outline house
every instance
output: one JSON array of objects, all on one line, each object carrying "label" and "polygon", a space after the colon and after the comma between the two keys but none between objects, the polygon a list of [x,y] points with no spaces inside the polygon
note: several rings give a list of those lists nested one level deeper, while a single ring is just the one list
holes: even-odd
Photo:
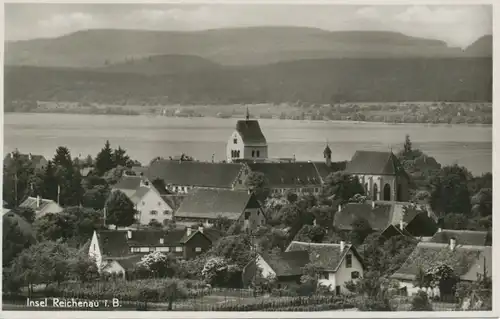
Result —
[{"label": "house", "polygon": [[155,187],[155,185],[145,178],[140,176],[130,176],[124,175],[112,189],[111,191],[121,191],[131,200],[134,205],[137,212],[136,218],[139,224],[148,224],[151,222],[156,222],[164,224],[173,219],[174,210],[165,200],[163,195],[167,195],[167,190],[163,187]]},{"label": "house", "polygon": [[322,243],[313,243],[292,241],[286,250],[287,252],[294,251],[307,251],[309,255],[309,261],[323,271],[322,272],[319,280],[319,284],[330,287],[330,289],[335,289],[336,294],[345,294],[349,293],[345,286],[346,282],[357,279],[363,276],[364,265],[361,257],[353,246],[342,241],[338,244]]},{"label": "house", "polygon": [[265,160],[268,156],[268,145],[265,137],[262,132],[259,122],[256,120],[251,120],[247,109],[246,119],[237,121],[235,130],[231,135],[226,145],[226,158],[228,163],[241,159],[249,159],[255,161]]},{"label": "house", "polygon": [[3,162],[6,167],[7,165],[7,167],[12,164],[16,157],[23,161],[27,161],[31,163],[32,167],[36,169],[44,169],[46,166],[48,162],[45,158],[44,156],[40,155],[30,154],[32,153],[24,154],[20,153],[16,150],[17,151],[11,152],[6,156],[5,157]]},{"label": "house", "polygon": [[181,203],[179,208],[175,213],[175,219],[176,223],[202,223],[209,227],[219,217],[224,217],[240,224],[243,229],[253,229],[265,223],[265,217],[261,207],[255,196],[247,191],[237,191],[217,189],[198,189],[188,194]]},{"label": "house", "polygon": [[429,241],[436,243],[448,243],[451,239],[455,239],[457,244],[465,245],[482,246],[492,246],[492,237],[491,233],[484,231],[459,230],[443,229],[439,229]]},{"label": "house", "polygon": [[187,260],[193,258],[210,249],[213,242],[217,240],[220,236],[215,230],[206,230],[202,227],[195,229],[189,227],[185,229],[175,229],[167,231],[161,230],[108,230],[94,231],[89,249],[89,256],[94,259],[100,271],[125,274],[127,270],[133,269],[138,261],[146,254],[156,251],[172,254],[178,258]]},{"label": "house", "polygon": [[395,201],[409,201],[409,177],[397,157],[392,152],[362,151],[356,151],[351,160],[347,165],[345,171],[350,174],[358,177],[360,182],[364,187],[365,193],[374,200]]},{"label": "house", "polygon": [[335,215],[333,224],[336,229],[348,231],[352,230],[352,223],[357,219],[365,219],[370,225],[372,230],[381,232],[386,231],[389,226],[393,225],[416,237],[434,235],[438,228],[437,224],[430,213],[424,208],[414,206],[412,203],[388,202],[381,201],[379,202],[372,201],[363,203],[349,203],[339,207],[339,209]]},{"label": "house", "polygon": [[426,272],[434,266],[445,265],[449,267],[459,276],[460,280],[472,282],[485,273],[491,277],[492,271],[492,251],[490,246],[462,245],[452,238],[449,243],[419,242],[414,250],[403,264],[391,277],[399,281],[401,286],[406,288],[411,295],[415,293],[420,289],[414,286],[413,282],[420,271]]},{"label": "house", "polygon": [[49,213],[59,213],[63,211],[63,208],[59,204],[52,200],[48,199],[44,199],[39,196],[35,197],[29,197],[24,200],[19,206],[20,207],[33,209],[35,212],[35,218],[39,218]]},{"label": "house", "polygon": [[304,250],[293,251],[283,252],[279,254],[274,254],[260,253],[243,268],[242,277],[244,286],[248,286],[255,277],[257,273],[257,269],[260,269],[262,277],[267,278],[276,278],[278,284],[300,284],[300,278],[303,273],[303,267],[309,263],[309,253]]},{"label": "house", "polygon": [[244,182],[249,173],[249,169],[245,164],[239,163],[220,163],[189,161],[157,160],[152,163],[142,175],[151,181],[161,180],[170,191],[181,194],[185,194],[194,189],[245,189]]}]

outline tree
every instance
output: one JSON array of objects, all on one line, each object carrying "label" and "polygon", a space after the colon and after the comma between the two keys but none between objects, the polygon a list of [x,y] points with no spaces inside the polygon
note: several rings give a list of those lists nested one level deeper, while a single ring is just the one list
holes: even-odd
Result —
[{"label": "tree", "polygon": [[325,182],[322,188],[322,195],[328,197],[332,197],[341,201],[342,202],[346,202],[357,194],[364,195],[364,191],[363,187],[359,182],[359,181],[356,177],[351,175],[344,172],[334,172],[329,175],[325,178]]},{"label": "tree", "polygon": [[130,159],[128,155],[126,155],[126,150],[122,149],[119,145],[118,149],[116,149],[114,150],[112,155],[113,163],[113,167],[120,166],[121,166],[125,167],[129,165]]},{"label": "tree", "polygon": [[321,243],[325,237],[326,233],[326,231],[323,227],[319,226],[304,225],[300,230],[295,237],[295,240],[302,241],[306,242]]},{"label": "tree", "polygon": [[405,137],[405,139],[403,155],[411,154],[412,152],[412,145],[409,134],[408,133]]},{"label": "tree", "polygon": [[83,195],[82,200],[82,206],[90,208],[97,210],[103,209],[107,198],[109,197],[110,192],[108,186],[98,185],[93,188],[86,190]]},{"label": "tree", "polygon": [[58,179],[56,175],[56,169],[53,162],[49,160],[45,168],[43,176],[43,187],[42,194],[43,198],[50,199],[55,201],[57,200],[58,184]]},{"label": "tree", "polygon": [[411,306],[410,310],[413,311],[432,311],[433,309],[426,292],[421,290],[417,292],[417,293],[413,298],[411,304]]},{"label": "tree", "polygon": [[433,210],[438,213],[445,215],[449,213],[459,213],[467,216],[470,215],[471,209],[470,196],[467,184],[471,177],[471,175],[466,168],[456,165],[451,166],[446,166],[442,168],[438,176],[434,177],[431,181],[431,194],[430,203]]},{"label": "tree", "polygon": [[351,224],[352,229],[349,236],[351,241],[355,246],[360,245],[362,244],[365,239],[372,231],[371,225],[369,223],[366,219],[360,217],[356,217]]},{"label": "tree", "polygon": [[165,254],[159,251],[155,251],[144,256],[138,264],[137,263],[138,267],[142,267],[156,276],[163,277],[173,277],[176,273],[178,269],[178,263],[176,257],[169,254]]},{"label": "tree", "polygon": [[35,212],[32,208],[28,207],[17,207],[12,210],[12,212],[25,219],[30,224],[34,222],[35,218]]},{"label": "tree", "polygon": [[98,176],[102,176],[103,175],[114,167],[113,156],[113,152],[110,146],[109,140],[107,140],[103,149],[97,154],[95,162],[95,169]]},{"label": "tree", "polygon": [[129,226],[135,222],[135,217],[136,211],[134,205],[131,201],[122,191],[116,190],[111,193],[108,199],[105,204],[107,212],[106,220],[106,224],[110,224],[123,227]]},{"label": "tree", "polygon": [[[231,263],[231,261],[226,259],[222,257],[210,257],[206,262],[201,273],[201,275],[204,281],[213,286],[226,286],[231,285],[231,279],[234,278],[234,274],[239,272],[241,269],[240,267]],[[241,280],[240,277],[237,279]]]},{"label": "tree", "polygon": [[4,268],[8,266],[23,250],[31,246],[36,241],[29,229],[22,229],[19,220],[14,216],[5,214],[3,217],[2,226],[2,262]]},{"label": "tree", "polygon": [[314,263],[307,263],[302,269],[302,275],[300,281],[303,287],[303,294],[310,295],[315,293],[318,287],[320,272],[321,274],[322,270],[319,266]]},{"label": "tree", "polygon": [[492,216],[492,188],[482,188],[472,197],[471,201],[472,207],[472,211],[474,215],[481,216]]},{"label": "tree", "polygon": [[268,189],[268,181],[266,177],[263,173],[259,172],[250,172],[244,182],[245,187],[252,192],[258,197],[267,197]]},{"label": "tree", "polygon": [[34,168],[31,162],[25,157],[21,156],[19,152],[17,151],[12,153],[12,160],[8,162],[8,165],[4,165],[3,176],[3,198],[7,203],[9,207],[16,207],[22,201],[29,191],[29,181],[34,172]]},{"label": "tree", "polygon": [[235,221],[232,221],[226,217],[219,216],[214,220],[213,225],[213,227],[218,230],[224,233],[226,233],[234,222]]},{"label": "tree", "polygon": [[83,252],[77,252],[73,257],[69,259],[69,266],[70,272],[72,277],[76,278],[79,282],[90,282],[98,278],[99,278],[99,274],[97,266],[94,260],[89,257],[87,253]]},{"label": "tree", "polygon": [[285,250],[288,244],[288,237],[285,231],[268,226],[260,226],[255,230],[255,234],[256,244],[260,249],[260,250],[269,252],[270,251],[277,248],[281,251]]},{"label": "tree", "polygon": [[70,152],[68,148],[63,146],[61,146],[56,149],[56,152],[52,161],[56,166],[60,166],[66,168],[71,168],[73,167],[73,163],[72,161]]},{"label": "tree", "polygon": [[63,241],[71,237],[73,233],[73,224],[74,220],[70,219],[68,215],[64,214],[54,213],[48,213],[39,218],[34,222],[33,227],[36,232],[38,240],[43,241],[55,241],[59,239],[63,240]]},{"label": "tree", "polygon": [[233,264],[237,266],[241,270],[247,265],[250,260],[254,257],[252,240],[250,236],[246,234],[238,234],[240,235],[235,235],[223,237],[219,240],[214,245],[209,252],[209,255],[214,256],[218,256],[224,258],[229,264]]},{"label": "tree", "polygon": [[106,172],[103,176],[105,180],[108,185],[113,185],[117,183],[122,177],[124,173],[126,170],[126,168],[122,166],[118,166],[113,168]]}]

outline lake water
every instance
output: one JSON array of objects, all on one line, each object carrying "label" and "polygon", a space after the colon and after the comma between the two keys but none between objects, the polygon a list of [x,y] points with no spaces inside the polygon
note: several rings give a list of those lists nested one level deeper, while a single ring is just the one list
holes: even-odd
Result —
[{"label": "lake water", "polygon": [[[120,146],[126,149],[129,155],[145,164],[157,156],[167,157],[185,153],[201,160],[210,160],[214,153],[216,161],[225,159],[225,145],[235,126],[236,119],[200,118],[180,118],[136,116],[48,114],[33,114],[7,113],[4,117],[4,155],[16,148],[25,153],[41,154],[51,159],[57,146],[67,146],[74,156],[91,154],[95,156],[108,138],[112,147]],[[350,159],[356,150],[374,150],[387,151],[392,147],[395,153],[402,147],[406,133],[410,135],[414,146],[433,156],[442,164],[452,164],[457,163],[465,166],[475,174],[492,171],[492,126],[436,126],[421,124],[396,125],[376,123],[322,122],[262,119],[260,123],[269,145],[269,157],[291,157],[295,154],[297,160],[323,160],[322,153],[327,140],[333,152],[332,159],[337,161]]]}]

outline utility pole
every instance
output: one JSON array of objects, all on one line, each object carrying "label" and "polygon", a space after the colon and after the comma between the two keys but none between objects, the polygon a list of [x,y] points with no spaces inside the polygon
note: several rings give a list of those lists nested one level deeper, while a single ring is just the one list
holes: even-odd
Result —
[{"label": "utility pole", "polygon": [[17,170],[17,168],[14,176],[15,186],[15,207],[18,207],[18,183]]}]

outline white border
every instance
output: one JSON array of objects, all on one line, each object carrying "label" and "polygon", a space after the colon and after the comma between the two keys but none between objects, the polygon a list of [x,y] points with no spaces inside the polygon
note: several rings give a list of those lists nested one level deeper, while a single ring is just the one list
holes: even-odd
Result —
[{"label": "white border", "polygon": [[[459,311],[447,312],[357,312],[342,311],[308,312],[295,313],[291,312],[177,312],[149,311],[145,312],[137,311],[111,311],[107,312],[87,311],[2,311],[0,316],[6,318],[21,318],[32,317],[52,319],[61,318],[128,318],[132,317],[141,318],[161,318],[165,317],[174,318],[272,318],[330,318],[334,317],[343,318],[424,318],[428,317],[437,318],[485,318],[498,317],[499,306],[493,303],[493,312],[463,312]],[[287,0],[262,1],[264,0],[244,1],[236,0],[222,1],[218,0],[210,1],[183,0],[177,1],[166,1],[144,0],[140,1],[126,0],[118,1],[114,0],[102,1],[76,1],[68,0],[64,1],[52,0],[48,1],[28,0],[21,0],[17,1],[1,1],[7,3],[106,3],[127,4],[140,3],[203,4],[318,4],[371,5],[473,5],[490,4],[493,8],[493,36],[494,40],[498,27],[497,19],[499,15],[498,5],[492,0],[487,1],[481,0],[423,0],[419,1],[391,0],[380,1],[376,0],[331,0],[327,1]],[[500,128],[500,116],[494,105],[493,110],[493,159],[492,163],[493,183],[493,210],[500,205],[500,196],[496,196],[496,190],[500,188],[500,181],[497,175],[497,162],[500,158],[497,153],[497,139]],[[493,56],[494,60],[493,67],[493,106],[499,99],[499,67],[497,62],[500,58],[500,44],[493,42]],[[3,151],[3,63],[2,63],[0,82],[0,103],[1,107],[0,120],[2,128],[0,151]],[[499,284],[497,279],[498,260],[493,252],[493,267],[496,271],[492,274],[493,282],[493,300],[497,299]],[[498,229],[500,216],[494,213],[493,228]],[[493,232],[493,239],[494,247],[500,244],[498,232]],[[4,57],[4,41],[2,41],[0,53],[3,62]],[[0,9],[2,21],[5,21],[3,4]],[[4,23],[0,27],[2,40],[4,36]],[[0,199],[1,197],[2,183],[0,183]]]}]

